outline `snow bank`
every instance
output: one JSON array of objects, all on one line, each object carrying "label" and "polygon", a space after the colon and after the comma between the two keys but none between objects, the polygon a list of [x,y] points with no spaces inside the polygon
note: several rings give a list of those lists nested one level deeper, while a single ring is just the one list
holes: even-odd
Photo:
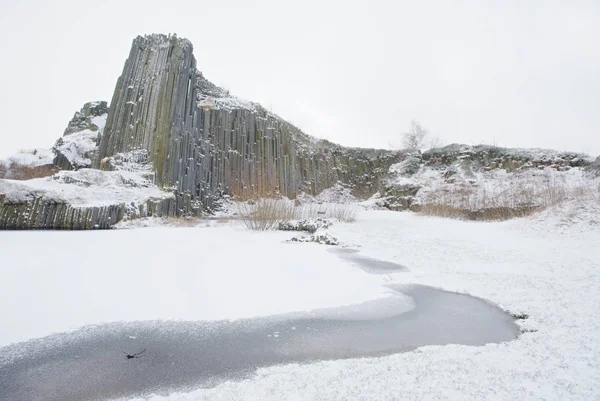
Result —
[{"label": "snow bank", "polygon": [[595,231],[600,232],[600,197],[593,199],[588,199],[584,198],[574,199],[558,204],[532,216],[523,219],[520,224],[528,224],[528,230],[540,236],[554,235],[557,233],[564,235],[585,235],[586,232]]}]

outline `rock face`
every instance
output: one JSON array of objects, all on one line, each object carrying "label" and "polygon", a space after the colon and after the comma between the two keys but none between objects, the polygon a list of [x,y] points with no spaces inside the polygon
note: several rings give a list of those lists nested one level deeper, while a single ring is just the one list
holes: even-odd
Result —
[{"label": "rock face", "polygon": [[63,137],[59,138],[51,150],[55,153],[54,165],[61,169],[72,170],[91,167],[105,125],[108,112],[108,107],[105,101],[87,102],[78,113],[77,111],[73,118],[69,123],[64,133]]},{"label": "rock face", "polygon": [[174,195],[159,201],[154,199],[130,204],[120,202],[106,206],[74,205],[38,190],[27,192],[27,196],[16,199],[0,191],[0,228],[47,228],[74,229],[107,228],[126,216],[174,216],[191,215],[213,210],[224,194],[244,198],[256,196],[284,195],[294,199],[299,192],[316,194],[337,184],[342,184],[361,197],[368,197],[378,189],[379,180],[395,160],[396,152],[382,150],[347,148],[310,137],[291,124],[257,104],[232,97],[229,92],[208,81],[197,69],[191,42],[174,36],[151,35],[135,38],[121,75],[117,82],[109,109],[106,102],[89,102],[77,113],[53,148],[55,165],[64,170],[84,170],[88,168],[133,173]]},{"label": "rock face", "polygon": [[[0,179],[0,229],[75,229],[108,228],[126,217],[161,216],[186,216],[214,210],[224,194],[242,198],[283,195],[293,199],[300,193],[316,195],[327,189],[325,197],[356,197],[366,199],[378,191],[383,206],[395,210],[411,209],[417,198],[429,188],[433,194],[441,184],[476,185],[476,176],[503,169],[509,172],[550,168],[560,172],[587,167],[591,171],[600,171],[589,157],[576,153],[512,149],[484,146],[453,145],[409,155],[387,150],[348,148],[306,135],[301,130],[255,103],[239,99],[207,80],[197,69],[192,44],[176,36],[151,35],[135,39],[115,88],[109,108],[106,102],[90,102],[77,112],[53,148],[55,165],[64,170],[54,176],[64,179],[102,174],[106,177],[129,176],[150,192],[130,188],[129,180],[115,181],[109,189],[99,180],[93,182],[87,191],[98,191],[86,198],[89,202],[77,203],[84,188],[80,179],[74,192],[66,180],[58,191],[54,182],[33,180],[25,187]],[[136,198],[111,197],[120,184],[120,191]],[[71,192],[73,197],[65,200],[61,194]],[[94,200],[100,197],[106,201],[99,206]]]},{"label": "rock face", "polygon": [[359,191],[369,195],[376,191],[378,180],[394,161],[395,153],[390,151],[358,149],[349,149],[324,141],[317,141],[279,117],[267,111],[258,104],[231,97],[229,93],[206,80],[197,69],[191,42],[174,36],[152,35],[135,39],[121,76],[117,83],[95,164],[95,168],[106,168],[111,156],[146,149],[155,174],[155,181],[160,187],[174,189],[179,199],[190,199],[193,207],[199,210],[212,208],[216,199],[225,194],[241,196],[264,196],[278,193],[293,198],[300,191],[315,194],[339,181],[355,185]]},{"label": "rock face", "polygon": [[0,229],[5,230],[44,229],[75,230],[106,229],[120,221],[125,217],[134,218],[152,216],[174,215],[174,202],[170,200],[155,202],[149,201],[144,205],[132,207],[128,204],[122,203],[106,206],[77,207],[63,202],[58,202],[40,197],[34,198],[28,202],[13,202],[6,200],[4,195],[0,195]]},{"label": "rock face", "polygon": [[473,146],[457,144],[453,144],[440,148],[430,149],[422,154],[422,159],[427,166],[449,165],[457,161],[463,160],[477,169],[482,168],[488,171],[498,168],[514,171],[530,168],[549,167],[563,170],[574,167],[584,167],[589,165],[592,161],[588,155],[572,152],[562,152],[544,149],[515,149],[484,145]]},{"label": "rock face", "polygon": [[100,117],[108,113],[108,106],[106,101],[98,101],[92,102],[85,103],[81,110],[77,112],[69,123],[63,135],[68,135],[75,132],[79,132],[88,129],[92,131],[97,131],[101,128],[94,122],[94,117]]},{"label": "rock face", "polygon": [[134,218],[150,216],[172,216],[176,214],[176,201],[173,195],[160,190],[149,181],[137,173],[120,171],[108,172],[91,169],[81,169],[77,171],[61,171],[50,177],[23,181],[11,180],[0,180],[0,229],[98,229],[107,228],[125,218]]}]

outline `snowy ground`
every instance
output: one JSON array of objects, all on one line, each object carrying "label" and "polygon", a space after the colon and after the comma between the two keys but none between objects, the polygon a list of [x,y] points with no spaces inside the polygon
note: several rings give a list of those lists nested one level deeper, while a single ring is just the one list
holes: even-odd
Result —
[{"label": "snowy ground", "polygon": [[0,287],[0,315],[3,325],[0,335],[0,346],[27,339],[75,329],[87,324],[122,321],[166,319],[211,320],[269,315],[354,304],[386,296],[386,289],[380,286],[380,280],[357,269],[348,269],[346,264],[324,247],[313,247],[309,253],[306,246],[284,243],[292,234],[284,232],[250,233],[240,228],[215,226],[218,222],[207,226],[194,228],[170,227],[157,227],[89,232],[16,232],[0,231],[0,253],[2,260]]},{"label": "snowy ground", "polygon": [[432,346],[393,356],[277,366],[261,369],[249,380],[223,383],[213,388],[143,399],[155,401],[228,400],[513,400],[600,400],[600,226],[593,220],[599,205],[585,207],[583,212],[575,205],[570,210],[558,209],[533,217],[501,223],[477,223],[424,217],[402,212],[362,211],[356,223],[335,225],[327,230],[344,243],[361,249],[361,254],[406,265],[411,271],[385,276],[370,275],[354,267],[317,244],[283,244],[293,233],[284,232],[252,233],[216,221],[192,228],[154,227],[89,233],[43,232],[0,232],[0,317],[4,323],[0,335],[0,345],[76,328],[82,325],[116,320],[165,319],[213,319],[263,315],[351,304],[386,296],[383,284],[393,282],[426,284],[485,298],[512,312],[530,315],[520,323],[526,332],[513,342],[476,347],[462,346]]}]

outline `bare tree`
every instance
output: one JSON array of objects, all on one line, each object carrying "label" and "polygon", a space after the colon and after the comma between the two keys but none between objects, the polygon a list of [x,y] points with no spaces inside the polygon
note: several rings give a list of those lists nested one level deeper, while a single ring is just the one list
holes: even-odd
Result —
[{"label": "bare tree", "polygon": [[7,172],[8,168],[8,167],[4,162],[0,160],[0,179],[4,178]]},{"label": "bare tree", "polygon": [[402,135],[403,137],[403,144],[405,148],[415,151],[420,150],[425,146],[425,140],[428,135],[428,131],[421,126],[416,120],[412,120],[410,130]]},{"label": "bare tree", "polygon": [[431,137],[428,142],[428,145],[426,146],[428,149],[437,148],[444,146],[444,142],[442,141],[440,137],[436,136],[435,137]]}]

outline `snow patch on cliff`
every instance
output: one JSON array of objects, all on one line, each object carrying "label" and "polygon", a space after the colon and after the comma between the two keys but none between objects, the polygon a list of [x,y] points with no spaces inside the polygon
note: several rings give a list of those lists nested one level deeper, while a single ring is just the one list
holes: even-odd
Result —
[{"label": "snow patch on cliff", "polygon": [[92,123],[98,127],[96,131],[88,129],[68,134],[60,138],[54,147],[55,152],[63,155],[70,163],[75,168],[86,168],[92,165],[91,156],[98,146],[98,138],[103,132],[105,127],[108,114],[101,115],[91,118]]},{"label": "snow patch on cliff", "polygon": [[62,171],[48,178],[41,178],[24,181],[0,180],[0,194],[5,196],[4,203],[20,203],[39,198],[60,203],[67,203],[75,207],[105,206],[124,203],[137,203],[149,200],[158,200],[172,198],[173,194],[161,190],[155,185],[136,173],[123,171],[104,171],[92,169],[81,169],[77,171]]}]

